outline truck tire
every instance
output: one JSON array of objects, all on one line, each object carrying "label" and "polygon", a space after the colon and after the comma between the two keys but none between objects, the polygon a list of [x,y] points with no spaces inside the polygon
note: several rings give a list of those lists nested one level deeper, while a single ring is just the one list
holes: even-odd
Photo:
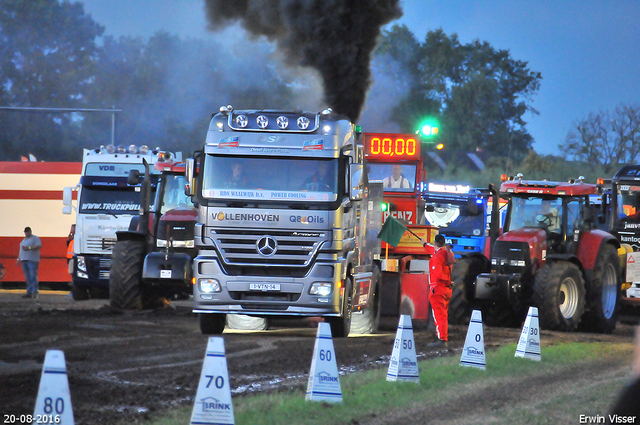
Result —
[{"label": "truck tire", "polygon": [[217,335],[222,334],[225,328],[226,319],[225,314],[213,313],[200,313],[199,316],[199,323],[200,329],[202,334],[209,335]]},{"label": "truck tire", "polygon": [[484,263],[482,259],[475,257],[464,257],[457,260],[452,269],[452,282],[454,282],[452,290],[452,295],[449,304],[448,318],[450,324],[468,325],[471,314],[471,301],[468,297],[469,289],[472,288],[478,275],[484,271]]},{"label": "truck tire", "polygon": [[329,317],[326,319],[329,323],[331,328],[332,337],[339,338],[347,337],[349,334],[351,326],[353,295],[352,277],[347,277],[345,280],[344,292],[342,310],[342,315],[339,317]]},{"label": "truck tire", "polygon": [[615,328],[618,317],[620,306],[621,286],[622,282],[621,278],[620,263],[616,250],[612,245],[606,244],[601,250],[596,260],[595,267],[593,271],[593,278],[589,288],[586,301],[589,310],[585,312],[580,325],[580,329],[592,332],[611,333]]},{"label": "truck tire", "polygon": [[565,331],[572,331],[576,329],[583,315],[585,304],[585,284],[580,270],[575,264],[565,261],[557,261],[551,263],[547,262],[539,271],[536,276],[533,291],[534,304],[538,307],[540,325],[543,329]]},{"label": "truck tire", "polygon": [[141,280],[142,270],[145,253],[145,241],[138,241],[126,240],[124,241],[118,241],[114,246],[111,259],[109,288],[110,302],[111,307],[116,310],[141,310],[143,306]]},{"label": "truck tire", "polygon": [[237,314],[228,314],[226,317],[226,324],[229,329],[237,330],[254,331],[260,331],[268,329],[268,319],[264,318],[250,316]]},{"label": "truck tire", "polygon": [[76,284],[73,284],[72,289],[72,296],[75,301],[84,301],[89,299],[89,297],[88,288],[84,287],[77,286]]},{"label": "truck tire", "polygon": [[351,322],[350,333],[363,334],[373,334],[377,332],[380,323],[381,305],[381,298],[379,294],[380,290],[381,273],[378,267],[374,266],[372,277],[372,295],[367,308],[358,312],[353,312]]}]

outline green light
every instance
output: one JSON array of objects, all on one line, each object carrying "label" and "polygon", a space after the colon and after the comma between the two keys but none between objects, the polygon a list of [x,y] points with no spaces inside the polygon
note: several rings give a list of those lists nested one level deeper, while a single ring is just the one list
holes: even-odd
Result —
[{"label": "green light", "polygon": [[389,207],[388,203],[382,203],[381,206],[381,210],[384,212],[388,211]]},{"label": "green light", "polygon": [[439,129],[438,124],[436,120],[432,118],[427,118],[419,125],[419,130],[422,135],[426,137],[430,137],[435,136],[439,134]]}]

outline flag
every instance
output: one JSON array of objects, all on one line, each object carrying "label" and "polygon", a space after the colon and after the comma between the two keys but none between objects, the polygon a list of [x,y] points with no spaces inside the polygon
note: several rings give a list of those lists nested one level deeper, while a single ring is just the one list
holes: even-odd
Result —
[{"label": "flag", "polygon": [[396,247],[398,244],[404,233],[407,229],[407,227],[394,217],[390,216],[386,219],[382,228],[377,237],[391,246]]}]

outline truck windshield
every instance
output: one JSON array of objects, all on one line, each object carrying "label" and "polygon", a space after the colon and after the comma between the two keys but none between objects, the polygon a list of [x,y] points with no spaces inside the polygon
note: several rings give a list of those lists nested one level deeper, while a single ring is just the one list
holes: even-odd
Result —
[{"label": "truck windshield", "polygon": [[[623,223],[640,223],[640,191],[632,190],[633,187],[621,185],[618,197],[618,219]],[[640,186],[635,188],[640,189]]]},{"label": "truck windshield", "polygon": [[[181,207],[194,207],[190,197],[185,194],[185,188],[186,180],[184,175],[167,175],[162,177],[165,181],[163,197],[160,204],[161,206],[161,214],[163,214],[170,210]],[[158,191],[157,195],[159,198],[160,194]]]},{"label": "truck windshield", "polygon": [[330,158],[326,159],[289,158],[271,157],[244,157],[208,155],[205,161],[202,194],[206,198],[232,199],[258,201],[272,201],[276,200],[291,201],[330,202],[337,200],[338,182],[338,160]]},{"label": "truck windshield", "polygon": [[413,192],[415,187],[416,177],[416,165],[403,163],[369,163],[369,173],[368,177],[370,182],[383,182],[384,191],[401,192]]},{"label": "truck windshield", "polygon": [[140,207],[140,192],[135,190],[133,187],[125,189],[121,188],[102,187],[92,186],[82,186],[79,204],[79,212],[87,214],[129,214],[138,215]]},{"label": "truck windshield", "polygon": [[481,208],[478,214],[472,214],[466,206],[450,204],[445,205],[439,204],[431,204],[433,211],[425,211],[425,217],[428,224],[439,227],[441,232],[448,236],[481,236],[485,228],[485,220],[483,212]]},{"label": "truck windshield", "polygon": [[522,197],[512,197],[511,204],[508,210],[508,228],[504,231],[518,229],[525,227],[535,227],[546,228],[551,231],[559,232],[561,223],[562,200],[558,198]]}]

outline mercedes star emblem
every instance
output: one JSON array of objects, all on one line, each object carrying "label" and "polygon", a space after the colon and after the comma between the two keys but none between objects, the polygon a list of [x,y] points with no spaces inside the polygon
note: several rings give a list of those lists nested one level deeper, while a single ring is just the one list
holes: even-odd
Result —
[{"label": "mercedes star emblem", "polygon": [[275,254],[277,250],[277,241],[272,237],[268,236],[264,236],[258,240],[256,244],[256,248],[259,253],[264,256],[271,256]]}]

